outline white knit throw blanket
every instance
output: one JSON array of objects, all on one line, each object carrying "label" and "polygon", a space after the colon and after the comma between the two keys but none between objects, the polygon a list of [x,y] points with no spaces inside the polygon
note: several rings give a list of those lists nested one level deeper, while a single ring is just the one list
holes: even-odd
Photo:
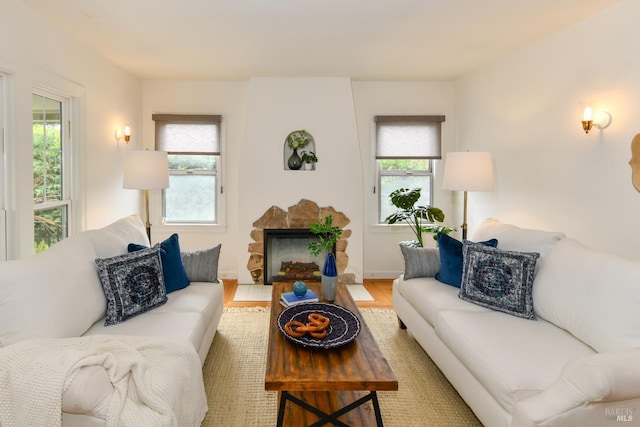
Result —
[{"label": "white knit throw blanket", "polygon": [[115,389],[109,400],[106,421],[107,426],[183,427],[200,426],[207,409],[206,397],[202,378],[200,360],[192,345],[186,341],[160,338],[117,336],[89,336],[85,337],[58,339],[38,339],[26,340],[0,349],[0,427],[43,426],[61,426],[62,393],[69,387],[80,367],[98,365],[105,367]]}]

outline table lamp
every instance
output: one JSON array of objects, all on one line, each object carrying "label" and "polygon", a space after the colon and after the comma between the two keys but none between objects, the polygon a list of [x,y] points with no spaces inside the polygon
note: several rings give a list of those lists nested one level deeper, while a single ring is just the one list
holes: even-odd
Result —
[{"label": "table lamp", "polygon": [[493,191],[494,187],[493,166],[491,153],[487,152],[450,152],[445,155],[445,159],[443,185],[443,190],[464,191],[464,204],[463,213],[462,236],[463,240],[467,238],[467,192],[471,191],[473,192],[478,191],[482,192]]},{"label": "table lamp", "polygon": [[144,190],[145,198],[145,206],[146,220],[145,224],[148,237],[151,241],[151,225],[149,219],[149,190],[164,189],[169,187],[168,157],[166,152],[145,150],[136,150],[128,152],[125,158],[125,163],[123,183],[123,188],[128,189],[133,189]]}]

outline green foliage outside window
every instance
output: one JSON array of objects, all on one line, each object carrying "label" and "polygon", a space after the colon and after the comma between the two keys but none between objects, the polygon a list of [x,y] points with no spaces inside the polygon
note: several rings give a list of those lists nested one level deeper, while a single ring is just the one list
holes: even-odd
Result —
[{"label": "green foliage outside window", "polygon": [[198,223],[213,223],[217,220],[216,215],[216,191],[217,175],[216,175],[218,156],[205,154],[192,155],[178,154],[170,154],[168,158],[170,173],[170,187],[163,191],[164,203],[164,215],[167,222]]},{"label": "green foliage outside window", "polygon": [[216,170],[216,156],[212,155],[174,155],[168,155],[169,170]]},{"label": "green foliage outside window", "polygon": [[381,171],[394,171],[392,170],[405,171],[412,170],[429,171],[430,165],[430,160],[426,159],[379,159],[379,166]]},{"label": "green foliage outside window", "polygon": [[[62,149],[59,102],[34,94],[33,148],[33,202],[35,206],[48,202],[63,200]],[[37,254],[66,237],[67,211],[67,206],[59,206],[34,210],[34,249]]]}]

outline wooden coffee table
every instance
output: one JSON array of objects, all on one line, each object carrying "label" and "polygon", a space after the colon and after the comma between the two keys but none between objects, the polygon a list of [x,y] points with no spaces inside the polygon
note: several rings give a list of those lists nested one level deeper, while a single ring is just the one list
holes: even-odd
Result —
[{"label": "wooden coffee table", "polygon": [[[330,423],[337,426],[371,426],[374,422],[379,426],[383,425],[376,391],[398,391],[397,379],[379,348],[346,287],[340,283],[334,304],[344,307],[354,313],[361,322],[361,330],[355,340],[341,347],[329,349],[310,349],[290,341],[278,330],[277,317],[284,308],[279,302],[282,291],[291,291],[291,283],[273,283],[265,384],[265,389],[279,391],[278,426],[319,426]],[[320,283],[309,282],[308,287],[321,296]]]}]

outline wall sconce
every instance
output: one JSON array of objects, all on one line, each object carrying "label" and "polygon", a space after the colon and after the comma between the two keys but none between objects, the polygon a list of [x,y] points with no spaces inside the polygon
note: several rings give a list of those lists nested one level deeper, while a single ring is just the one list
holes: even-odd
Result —
[{"label": "wall sconce", "polygon": [[611,124],[612,118],[611,114],[606,111],[599,111],[594,115],[591,107],[588,106],[584,108],[581,124],[584,131],[588,134],[591,129],[594,126],[601,130],[607,128]]},{"label": "wall sconce", "polygon": [[131,130],[129,124],[127,123],[124,128],[123,132],[120,128],[116,128],[114,133],[117,141],[118,143],[124,136],[124,140],[128,143],[130,140],[131,134]]}]

